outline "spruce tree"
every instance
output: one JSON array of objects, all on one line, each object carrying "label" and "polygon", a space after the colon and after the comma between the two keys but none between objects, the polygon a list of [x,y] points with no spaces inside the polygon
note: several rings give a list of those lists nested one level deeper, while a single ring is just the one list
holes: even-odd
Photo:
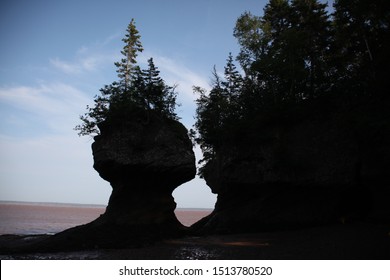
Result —
[{"label": "spruce tree", "polygon": [[160,76],[159,77],[160,72],[153,62],[153,58],[148,59],[148,68],[142,71],[143,78],[145,86],[144,91],[145,99],[147,102],[146,107],[150,109],[162,110],[163,97],[164,91],[164,83]]},{"label": "spruce tree", "polygon": [[224,75],[225,81],[222,82],[222,84],[225,88],[228,95],[231,100],[235,99],[239,93],[240,90],[242,85],[242,78],[234,63],[233,56],[230,52],[229,54],[226,65],[224,68]]},{"label": "spruce tree", "polygon": [[127,32],[122,40],[125,44],[121,53],[124,57],[120,61],[115,63],[115,65],[118,69],[117,70],[118,76],[125,87],[126,88],[130,88],[131,86],[133,74],[135,70],[137,61],[136,60],[138,53],[143,51],[142,42],[141,44],[139,32],[136,28],[134,19],[133,18],[127,28]]},{"label": "spruce tree", "polygon": [[383,94],[387,95],[389,84],[389,78],[390,72],[389,68],[390,62],[389,54],[390,44],[390,2],[386,0],[371,1],[367,0],[337,0],[334,4],[335,11],[334,13],[335,43],[333,51],[336,55],[333,61],[336,69],[334,77],[335,79],[334,83],[339,84],[338,91],[347,92],[354,96],[359,92],[365,94]]},{"label": "spruce tree", "polygon": [[159,73],[154,63],[152,58],[148,60],[148,69],[142,71],[138,64],[136,59],[139,53],[143,51],[139,33],[135,25],[133,18],[127,28],[125,36],[122,40],[125,44],[121,52],[123,56],[121,60],[115,63],[117,70],[119,80],[103,87],[100,91],[100,95],[94,97],[94,107],[87,106],[87,111],[84,115],[80,116],[82,123],[76,126],[75,130],[79,131],[79,136],[99,134],[98,124],[105,121],[116,120],[123,120],[131,116],[133,112],[146,111],[148,120],[151,110],[161,117],[177,120],[178,118],[175,112],[177,95],[175,86],[171,87],[166,85],[164,81],[160,78]]}]

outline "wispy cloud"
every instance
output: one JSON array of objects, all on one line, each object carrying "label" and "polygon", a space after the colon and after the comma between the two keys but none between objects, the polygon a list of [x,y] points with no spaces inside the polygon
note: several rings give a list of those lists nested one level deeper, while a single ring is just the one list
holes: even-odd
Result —
[{"label": "wispy cloud", "polygon": [[50,59],[50,61],[51,65],[52,65],[61,71],[67,74],[80,74],[83,69],[82,65],[77,63],[70,63],[62,60],[58,58],[53,58],[55,59]]},{"label": "wispy cloud", "polygon": [[116,56],[110,53],[103,53],[99,54],[89,54],[85,56],[79,57],[73,61],[66,61],[59,58],[53,58],[49,60],[50,64],[62,72],[67,74],[74,75],[96,71],[105,65],[113,63]]},{"label": "wispy cloud", "polygon": [[191,93],[190,96],[193,97],[192,90],[193,85],[204,87],[208,89],[209,85],[207,76],[201,75],[190,70],[190,68],[184,65],[176,63],[173,59],[165,57],[157,57],[156,60],[160,66],[160,67],[167,75],[171,79],[178,79],[179,85],[181,81],[185,90],[187,95],[189,93],[187,89],[191,89]]},{"label": "wispy cloud", "polygon": [[189,128],[193,125],[196,106],[195,100],[199,97],[193,93],[193,86],[199,86],[210,90],[209,77],[203,73],[197,73],[184,63],[174,58],[146,51],[139,55],[138,61],[142,68],[146,67],[147,61],[151,56],[160,71],[160,75],[168,85],[177,85],[178,101],[181,105],[177,110],[179,116],[186,127]]},{"label": "wispy cloud", "polygon": [[[42,81],[39,85],[31,86],[0,87],[0,102],[19,110],[31,113],[35,116],[39,117],[43,125],[57,129],[73,127],[78,123],[78,116],[85,111],[85,106],[93,102],[91,96],[87,94],[71,83],[57,82],[48,83]],[[139,61],[145,68],[146,60],[150,57],[154,57],[155,62],[161,71],[161,75],[169,85],[178,84],[177,90],[179,94],[177,101],[183,105],[178,108],[178,113],[187,127],[192,125],[195,112],[195,103],[194,101],[197,97],[192,90],[193,85],[209,88],[209,78],[195,72],[184,64],[176,61],[172,58],[150,53],[143,54],[139,56]],[[88,71],[97,71],[97,73],[102,73],[98,66],[108,61],[112,62],[113,57],[106,52],[100,53],[96,52],[93,56],[88,56],[80,57],[78,61],[74,63],[69,63],[58,58],[51,60],[51,64],[64,72],[71,74],[77,74]],[[17,114],[13,114],[12,118],[12,122],[19,122]],[[96,87],[99,81],[94,79],[93,84],[86,87]],[[87,49],[85,53],[90,53]]]},{"label": "wispy cloud", "polygon": [[61,58],[57,57],[49,59],[50,64],[59,70],[67,74],[73,75],[98,71],[108,64],[112,65],[115,61],[119,60],[120,53],[119,50],[116,52],[112,51],[116,48],[112,43],[120,37],[120,33],[116,33],[109,36],[103,40],[86,46],[82,46],[75,52],[74,59],[69,60],[65,60]]},{"label": "wispy cloud", "polygon": [[[84,109],[86,104],[90,103],[90,101],[86,94],[76,88],[66,84],[60,83],[51,83],[32,87],[23,86],[13,87],[0,87],[0,103],[21,112],[27,112],[38,118],[41,123],[36,123],[35,126],[48,126],[59,132],[64,129],[69,130],[69,127],[74,126],[78,116]],[[10,116],[15,123],[15,114]]]},{"label": "wispy cloud", "polygon": [[185,99],[192,102],[197,97],[193,94],[192,87],[195,86],[199,86],[208,89],[209,87],[209,79],[207,75],[197,73],[192,70],[184,64],[177,61],[173,58],[168,57],[154,54],[150,53],[146,53],[141,56],[142,60],[146,60],[146,58],[153,57],[156,65],[159,69],[161,73],[161,76],[165,79],[168,84],[176,83],[179,86],[178,91],[183,94]]},{"label": "wispy cloud", "polygon": [[89,100],[83,92],[69,85],[58,83],[54,83],[52,84],[41,84],[35,87],[20,86],[16,87],[0,87],[0,101],[16,106],[22,109],[35,112],[40,114],[49,113],[58,113],[65,112],[78,107],[80,102],[86,102]]},{"label": "wispy cloud", "polygon": [[[36,86],[0,87],[0,106],[6,109],[2,116],[0,125],[5,129],[0,131],[0,191],[2,199],[36,201],[83,202],[94,202],[105,203],[110,189],[107,183],[100,179],[96,172],[92,168],[92,159],[90,147],[90,139],[79,138],[73,128],[79,122],[78,117],[85,109],[85,105],[92,102],[84,92],[70,85],[62,83],[42,83]],[[18,132],[27,128],[32,131],[31,135],[24,133],[21,137]],[[80,186],[82,186],[82,191],[78,193]],[[96,188],[101,188],[96,192]]]}]

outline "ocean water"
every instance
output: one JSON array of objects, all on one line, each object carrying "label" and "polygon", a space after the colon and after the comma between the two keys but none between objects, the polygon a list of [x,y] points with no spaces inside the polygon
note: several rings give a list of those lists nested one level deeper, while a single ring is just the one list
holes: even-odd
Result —
[{"label": "ocean water", "polygon": [[[0,202],[0,235],[7,234],[54,234],[69,228],[87,223],[92,221],[104,213],[106,206],[71,204],[64,204],[16,202]],[[189,226],[209,214],[213,210],[195,209],[177,209],[175,212],[178,219],[184,225]]]}]

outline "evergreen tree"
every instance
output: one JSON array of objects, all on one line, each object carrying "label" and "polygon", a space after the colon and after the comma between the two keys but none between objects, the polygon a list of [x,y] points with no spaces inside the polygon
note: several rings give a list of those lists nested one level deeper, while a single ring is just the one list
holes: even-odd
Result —
[{"label": "evergreen tree", "polygon": [[155,109],[161,111],[163,106],[164,84],[163,80],[160,78],[159,73],[160,73],[154,63],[152,57],[148,61],[148,69],[142,71],[143,78],[145,85],[145,99],[148,103],[146,105],[148,109]]},{"label": "evergreen tree", "polygon": [[266,29],[266,33],[265,52],[254,62],[252,67],[260,84],[263,84],[263,90],[264,97],[269,106],[274,106],[275,103],[279,103],[283,100],[292,99],[294,90],[296,86],[296,77],[300,74],[297,70],[299,67],[297,59],[299,55],[297,52],[301,49],[300,40],[297,33],[291,27],[291,16],[292,10],[287,0],[272,0],[264,7],[264,16],[261,18],[262,24]]},{"label": "evergreen tree", "polygon": [[304,99],[315,98],[328,90],[330,85],[329,78],[331,70],[329,63],[329,50],[332,42],[331,23],[324,5],[315,0],[270,0],[265,7],[263,17],[256,16],[246,12],[238,18],[234,31],[234,35],[240,44],[240,54],[236,57],[245,73],[245,77],[241,77],[234,64],[232,54],[228,57],[223,80],[220,79],[214,69],[214,79],[211,91],[207,94],[203,89],[195,88],[200,95],[197,101],[198,106],[195,127],[198,133],[197,142],[202,148],[206,162],[214,157],[222,146],[228,142],[239,141],[245,128],[257,128],[261,123],[284,114],[284,109],[296,106]]},{"label": "evergreen tree", "polygon": [[240,52],[237,58],[241,66],[244,70],[247,76],[251,75],[251,67],[253,62],[258,60],[261,55],[263,55],[266,50],[266,47],[268,43],[268,31],[267,26],[264,26],[262,21],[260,17],[253,15],[249,12],[245,12],[244,14],[239,17],[236,23],[234,30],[234,36],[238,41],[241,47]]},{"label": "evergreen tree", "polygon": [[301,40],[302,49],[301,58],[304,61],[305,75],[302,82],[303,87],[301,90],[304,97],[311,98],[316,96],[328,90],[330,70],[329,59],[329,51],[332,41],[331,22],[326,10],[326,4],[323,4],[316,0],[293,0],[291,6],[293,11],[291,20],[293,28],[300,34],[299,37]]},{"label": "evergreen tree", "polygon": [[198,87],[194,87],[193,89],[195,93],[200,94],[197,99],[196,122],[194,126],[200,136],[194,140],[199,144],[202,150],[204,159],[199,162],[206,162],[213,157],[218,149],[226,139],[224,139],[225,133],[225,126],[226,116],[229,111],[226,92],[224,92],[220,78],[214,65],[212,76],[213,74],[212,88],[208,94],[205,89]]},{"label": "evergreen tree", "polygon": [[177,116],[174,111],[177,104],[176,101],[177,93],[175,92],[176,86],[171,87],[166,85],[162,78],[159,76],[160,72],[153,62],[153,58],[148,59],[148,69],[142,71],[142,73],[144,84],[144,89],[143,94],[147,103],[146,106],[148,110],[153,110],[158,113],[162,115],[168,116],[173,119],[177,119]]},{"label": "evergreen tree", "polygon": [[264,11],[264,24],[270,27],[271,40],[267,54],[256,62],[256,70],[261,73],[273,73],[264,77],[269,85],[268,89],[273,89],[273,95],[281,95],[276,98],[276,103],[285,100],[296,102],[303,98],[310,98],[320,94],[320,92],[324,90],[323,86],[326,82],[328,71],[327,55],[331,43],[330,36],[330,25],[329,16],[326,11],[326,5],[320,3],[316,0],[294,0],[290,3],[289,1],[276,0],[270,2],[266,7]]},{"label": "evergreen tree", "polygon": [[386,0],[371,1],[365,0],[339,0],[334,2],[334,9],[335,42],[333,50],[335,70],[334,80],[339,86],[339,90],[345,92],[356,95],[357,92],[368,94],[375,88],[376,94],[384,93],[387,89],[389,84],[389,69],[390,61],[388,53],[390,46],[390,2]]},{"label": "evergreen tree", "polygon": [[138,53],[143,51],[142,43],[140,41],[140,37],[139,32],[136,28],[134,19],[133,18],[127,28],[127,32],[122,40],[125,44],[123,49],[121,53],[124,57],[120,61],[115,63],[115,65],[118,69],[117,70],[118,76],[125,88],[130,88],[131,86],[133,74],[136,69],[136,62],[137,64],[136,58],[138,55]]},{"label": "evergreen tree", "polygon": [[136,58],[139,52],[143,51],[139,33],[136,28],[134,19],[133,18],[128,26],[124,39],[122,40],[125,44],[121,53],[123,57],[120,61],[115,63],[117,70],[119,81],[116,81],[109,85],[105,85],[100,91],[100,95],[95,96],[94,101],[95,105],[92,107],[87,106],[87,111],[84,115],[80,116],[82,123],[76,126],[75,130],[79,131],[80,136],[84,135],[99,134],[98,124],[104,121],[117,120],[123,120],[132,115],[133,112],[146,111],[148,119],[151,110],[163,118],[178,119],[175,110],[177,105],[176,100],[177,94],[175,90],[176,86],[171,87],[166,85],[164,81],[160,78],[159,72],[154,64],[152,57],[148,62],[148,69],[142,71],[137,64]]},{"label": "evergreen tree", "polygon": [[[243,80],[236,68],[233,61],[233,57],[230,52],[224,70],[224,76],[223,80],[218,74],[215,65],[212,71],[212,88],[208,94],[205,89],[198,87],[193,88],[195,93],[200,94],[197,100],[196,121],[194,126],[198,134],[198,138],[194,130],[192,136],[197,144],[199,144],[202,150],[204,158],[200,162],[207,162],[213,158],[223,144],[229,141],[232,135],[231,129],[234,127],[236,121],[242,114],[239,102],[239,97],[243,84]],[[200,168],[200,175],[203,173]]]},{"label": "evergreen tree", "polygon": [[224,68],[224,75],[225,81],[220,82],[225,89],[227,93],[229,99],[233,100],[234,99],[238,96],[241,89],[242,83],[242,78],[237,69],[234,63],[232,54],[230,52],[229,54],[226,65]]}]

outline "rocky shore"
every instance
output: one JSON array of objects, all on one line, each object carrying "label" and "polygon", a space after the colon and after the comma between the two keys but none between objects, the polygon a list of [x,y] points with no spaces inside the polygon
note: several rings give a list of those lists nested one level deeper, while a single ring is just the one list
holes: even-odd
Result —
[{"label": "rocky shore", "polygon": [[85,250],[62,251],[45,253],[4,253],[4,247],[15,247],[46,238],[46,236],[16,236],[6,235],[0,236],[0,260],[14,260],[29,259],[38,260],[57,259],[61,260],[74,259],[92,259],[119,260],[123,259],[136,260],[142,259],[149,260],[171,259],[184,260],[192,260],[199,259],[208,260],[217,259],[221,260],[238,259],[273,259],[322,260],[331,259],[335,260],[352,259],[374,260],[385,259],[390,259],[390,229],[388,225],[361,223],[341,224],[307,228],[303,229],[245,234],[219,235],[197,236],[165,239],[146,246],[123,249],[101,249],[97,248]]}]

